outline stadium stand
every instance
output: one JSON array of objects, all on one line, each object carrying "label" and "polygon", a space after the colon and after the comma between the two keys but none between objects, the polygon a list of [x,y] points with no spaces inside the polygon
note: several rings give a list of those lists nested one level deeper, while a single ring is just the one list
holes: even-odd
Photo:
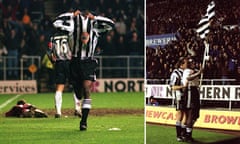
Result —
[{"label": "stadium stand", "polygon": [[[172,33],[176,35],[176,40],[172,41],[167,45],[163,46],[160,45],[154,48],[148,46],[146,49],[146,75],[147,79],[157,79],[159,83],[166,84],[174,65],[179,57],[189,55],[187,51],[188,45],[197,54],[195,58],[199,64],[202,62],[204,48],[203,41],[198,37],[195,31],[202,15],[205,14],[207,6],[210,1],[200,0],[192,1],[194,0],[146,0],[146,35],[158,35]],[[209,34],[208,39],[210,46],[210,51],[209,53],[211,57],[206,63],[204,74],[204,79],[215,79],[220,80],[216,84],[239,84],[240,70],[240,58],[239,54],[240,50],[240,33],[239,29],[240,19],[240,1],[236,0],[227,1],[215,0],[216,6],[215,11],[216,13],[214,21],[211,26],[211,30]],[[231,81],[223,81],[228,79]]]},{"label": "stadium stand", "polygon": [[[203,59],[204,45],[202,40],[197,36],[196,29],[202,15],[205,14],[207,6],[212,0],[159,0],[146,0],[146,36],[168,34],[174,34],[177,39],[171,41],[165,46],[161,45],[155,46],[157,47],[146,46],[146,76],[148,84],[169,84],[170,75],[177,60],[182,56],[188,56],[189,54],[187,48],[191,47],[196,54],[195,58],[198,62],[198,64],[202,63]],[[215,18],[210,28],[210,32],[208,36],[208,40],[210,45],[210,60],[206,62],[203,78],[203,85],[224,85],[228,86],[240,84],[240,16],[240,1],[236,0],[227,1],[215,0],[214,1],[216,5],[215,10],[216,13]],[[206,100],[201,103],[202,107],[222,107],[226,108],[230,106],[228,101],[218,101]],[[172,103],[172,99],[158,99],[161,105],[168,105]],[[232,102],[232,108],[239,109],[239,101]]]}]

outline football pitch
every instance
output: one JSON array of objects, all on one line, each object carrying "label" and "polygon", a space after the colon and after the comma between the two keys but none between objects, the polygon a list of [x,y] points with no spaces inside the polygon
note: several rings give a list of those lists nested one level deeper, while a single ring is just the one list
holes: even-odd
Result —
[{"label": "football pitch", "polygon": [[[240,144],[240,139],[239,134],[231,134],[226,132],[220,131],[222,132],[212,130],[200,129],[194,128],[193,133],[194,142],[191,143],[194,144]],[[147,123],[146,126],[146,144],[188,144],[185,142],[177,142],[176,139],[176,131],[174,126],[164,125]]]},{"label": "football pitch", "polygon": [[[92,93],[92,109],[89,116],[88,123],[88,130],[83,132],[79,130],[79,118],[73,115],[74,109],[73,98],[72,93],[64,93],[63,98],[63,117],[59,119],[54,119],[54,93],[27,94],[13,95],[0,94],[0,144],[10,144],[14,143],[19,144],[93,144],[169,144],[177,144],[175,137],[175,128],[172,126],[167,126],[152,124],[144,124],[144,92],[133,92],[131,93]],[[19,99],[24,99],[29,103],[33,104],[48,114],[48,118],[7,118],[4,116],[5,112],[9,110]],[[225,144],[223,143],[239,144],[240,140],[234,135],[199,129],[194,129],[193,137],[196,139],[198,144]],[[146,136],[145,140],[144,138],[144,130]],[[145,131],[143,126],[146,126]]]},{"label": "football pitch", "polygon": [[[63,117],[59,119],[54,119],[54,93],[27,94],[15,95],[0,94],[0,144],[14,144],[12,143],[20,144],[144,144],[144,92],[130,92],[128,93],[92,93],[92,109],[89,115],[88,122],[88,127],[87,131],[79,131],[79,118],[73,115],[74,106],[72,93],[63,93],[63,103],[62,107],[63,113]],[[48,114],[48,118],[7,118],[4,116],[5,112],[9,110],[19,99],[23,99],[39,108]]]}]

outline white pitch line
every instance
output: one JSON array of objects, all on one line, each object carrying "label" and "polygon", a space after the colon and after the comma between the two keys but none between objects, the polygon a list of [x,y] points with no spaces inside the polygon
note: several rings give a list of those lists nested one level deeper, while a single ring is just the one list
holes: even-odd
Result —
[{"label": "white pitch line", "polygon": [[9,99],[2,104],[0,106],[0,110],[7,105],[22,95],[17,95]]}]

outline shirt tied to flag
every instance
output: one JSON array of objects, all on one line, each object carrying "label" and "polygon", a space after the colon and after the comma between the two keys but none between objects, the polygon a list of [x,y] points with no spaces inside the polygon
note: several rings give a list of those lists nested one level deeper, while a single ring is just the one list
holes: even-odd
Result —
[{"label": "shirt tied to flag", "polygon": [[210,30],[209,30],[212,18],[215,16],[215,2],[213,1],[211,1],[208,6],[206,14],[203,16],[198,24],[198,27],[196,31],[199,35],[201,39],[205,39],[206,35],[208,34]]}]

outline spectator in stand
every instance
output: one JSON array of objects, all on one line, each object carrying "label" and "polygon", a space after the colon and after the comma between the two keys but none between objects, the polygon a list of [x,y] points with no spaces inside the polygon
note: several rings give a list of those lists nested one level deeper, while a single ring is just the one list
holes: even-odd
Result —
[{"label": "spectator in stand", "polygon": [[31,18],[29,14],[29,12],[27,8],[24,8],[23,13],[22,17],[21,15],[22,21],[22,23],[25,25],[30,25],[31,23]]},{"label": "spectator in stand", "polygon": [[4,79],[3,78],[3,69],[2,70],[1,67],[2,68],[3,68],[3,66],[2,56],[6,56],[8,54],[5,44],[5,36],[3,32],[3,30],[0,26],[0,68],[0,80]]},{"label": "spectator in stand", "polygon": [[48,47],[47,40],[46,42],[45,35],[41,33],[39,36],[39,38],[36,49],[37,49],[37,54],[35,55],[41,56],[41,58],[42,60],[44,56]]},{"label": "spectator in stand", "polygon": [[32,24],[31,22],[31,24],[25,27],[26,33],[25,41],[26,41],[27,46],[25,48],[27,49],[23,50],[23,51],[25,55],[32,56],[37,55],[38,52],[37,47],[38,43],[39,45],[39,34],[40,36],[38,29],[39,31],[38,27],[39,26],[35,23]]},{"label": "spectator in stand", "polygon": [[228,63],[229,75],[231,77],[228,77],[232,79],[237,78],[234,76],[236,76],[239,62],[238,61],[238,56],[239,56],[237,51],[235,48],[234,50],[232,46],[229,45],[229,47],[231,47],[231,51],[230,56]]},{"label": "spectator in stand", "polygon": [[127,55],[127,45],[125,44],[125,40],[123,35],[119,35],[117,39],[116,46],[116,54],[121,55]]},{"label": "spectator in stand", "polygon": [[143,55],[143,50],[141,46],[141,44],[138,38],[138,34],[135,30],[134,32],[132,32],[131,38],[129,42],[128,43],[128,48],[129,46],[128,50],[129,50],[128,54],[131,55]]},{"label": "spectator in stand", "polygon": [[17,18],[18,3],[14,0],[3,0],[2,3],[3,18],[7,18],[11,17],[11,19],[15,21]]},{"label": "spectator in stand", "polygon": [[10,31],[10,35],[7,35],[6,40],[6,45],[8,53],[9,58],[7,64],[8,70],[9,68],[8,73],[8,77],[11,79],[18,79],[19,77],[18,73],[19,74],[17,69],[14,69],[18,67],[19,63],[18,64],[18,59],[19,53],[18,52],[20,48],[20,40],[18,36],[17,38],[17,34],[16,29],[11,29]]},{"label": "spectator in stand", "polygon": [[150,96],[149,101],[149,105],[154,106],[159,106],[159,102],[158,101],[155,97],[154,99],[154,96]]},{"label": "spectator in stand", "polygon": [[125,35],[126,33],[126,25],[122,17],[121,16],[117,22],[116,22],[115,26],[117,33],[121,35]]},{"label": "spectator in stand", "polygon": [[40,23],[39,26],[40,31],[45,35],[45,40],[48,39],[50,39],[51,35],[52,34],[54,30],[52,25],[52,21],[50,17],[50,16],[44,13],[43,16],[43,18]]},{"label": "spectator in stand", "polygon": [[115,51],[116,47],[116,46],[113,40],[113,38],[111,34],[107,34],[104,39],[102,43],[101,42],[100,46],[103,51],[103,54],[101,55],[107,55],[109,56],[116,55],[116,49]]}]

